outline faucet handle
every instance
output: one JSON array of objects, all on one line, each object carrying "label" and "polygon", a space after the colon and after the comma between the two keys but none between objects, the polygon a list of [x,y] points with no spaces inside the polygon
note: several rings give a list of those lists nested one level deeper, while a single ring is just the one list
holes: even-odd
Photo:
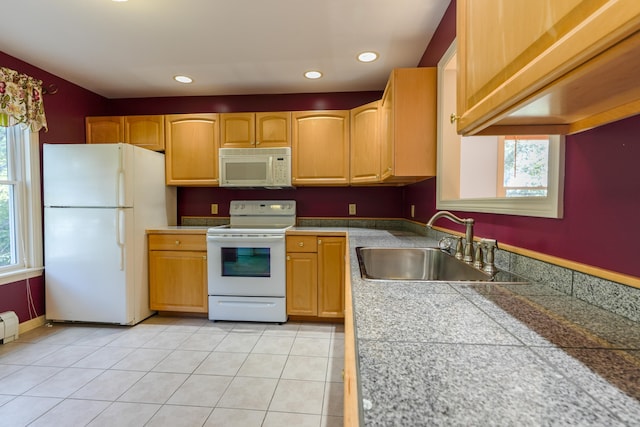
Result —
[{"label": "faucet handle", "polygon": [[480,240],[480,244],[483,246],[487,249],[491,250],[491,248],[496,248],[498,247],[498,243],[497,240],[493,239],[489,239],[483,238],[481,239]]},{"label": "faucet handle", "polygon": [[483,257],[483,253],[482,249],[484,245],[480,244],[477,244],[475,249],[473,266],[478,269],[482,270],[484,265]]},{"label": "faucet handle", "polygon": [[453,237],[456,241],[455,256],[456,259],[463,259],[463,248],[462,237],[458,236],[453,236],[452,239]]},{"label": "faucet handle", "polygon": [[497,272],[497,268],[495,267],[494,260],[495,254],[494,252],[498,245],[497,241],[494,239],[481,239],[480,243],[486,250],[486,262],[482,269],[489,274],[493,275]]}]

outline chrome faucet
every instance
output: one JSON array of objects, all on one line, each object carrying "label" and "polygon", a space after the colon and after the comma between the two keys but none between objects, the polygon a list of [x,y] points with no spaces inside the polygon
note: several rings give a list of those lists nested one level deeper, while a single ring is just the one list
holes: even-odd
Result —
[{"label": "chrome faucet", "polygon": [[464,219],[460,218],[448,211],[439,211],[430,218],[426,225],[427,228],[432,228],[434,222],[440,218],[444,217],[458,224],[465,225],[466,228],[465,237],[464,253],[462,259],[467,263],[474,263],[473,252],[473,233],[474,219],[470,218]]}]

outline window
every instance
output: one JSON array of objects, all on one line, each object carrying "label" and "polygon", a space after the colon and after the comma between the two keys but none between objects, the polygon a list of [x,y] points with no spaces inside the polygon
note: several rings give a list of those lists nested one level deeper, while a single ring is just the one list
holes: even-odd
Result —
[{"label": "window", "polygon": [[564,139],[563,135],[525,136],[480,136],[462,137],[456,133],[456,125],[449,120],[451,113],[456,111],[456,51],[454,42],[438,64],[438,131],[436,208],[470,212],[481,212],[553,218],[561,218],[563,214],[564,154]]},{"label": "window", "polygon": [[548,176],[549,136],[508,136],[499,138],[498,146],[499,153],[498,164],[502,166],[498,170],[498,178],[497,197],[547,197]]},{"label": "window", "polygon": [[12,282],[36,275],[42,268],[42,239],[39,164],[39,152],[38,135],[21,126],[0,127],[0,284]]}]

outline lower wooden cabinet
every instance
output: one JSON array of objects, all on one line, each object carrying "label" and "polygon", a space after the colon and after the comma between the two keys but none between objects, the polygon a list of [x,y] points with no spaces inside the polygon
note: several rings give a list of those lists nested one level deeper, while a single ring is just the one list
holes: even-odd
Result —
[{"label": "lower wooden cabinet", "polygon": [[151,310],[202,313],[208,313],[207,265],[206,234],[148,234],[149,252],[149,268],[150,306]]},{"label": "lower wooden cabinet", "polygon": [[344,282],[346,237],[315,235],[294,235],[286,237],[287,245],[286,287],[287,291],[287,314],[293,316],[304,316],[330,318],[344,318]]}]

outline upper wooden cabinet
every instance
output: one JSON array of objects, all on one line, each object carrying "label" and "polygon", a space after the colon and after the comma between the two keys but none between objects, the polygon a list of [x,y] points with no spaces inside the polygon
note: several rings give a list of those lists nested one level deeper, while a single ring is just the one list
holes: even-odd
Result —
[{"label": "upper wooden cabinet", "polygon": [[458,56],[457,113],[457,131],[463,135],[482,134],[562,134],[573,133],[640,113],[640,80],[637,75],[640,64],[640,3],[636,0],[572,0],[537,2],[526,0],[457,0],[457,50]]},{"label": "upper wooden cabinet", "polygon": [[86,143],[112,143],[123,142],[156,151],[163,151],[165,147],[164,124],[164,115],[141,115],[139,116],[94,116],[85,118],[86,136]]},{"label": "upper wooden cabinet", "polygon": [[375,101],[368,104],[352,109],[350,113],[350,183],[355,184],[375,183],[380,181],[380,139],[379,130],[380,126],[379,113],[380,101]]},{"label": "upper wooden cabinet", "polygon": [[382,182],[395,183],[411,183],[436,175],[437,115],[437,67],[427,68],[399,68],[392,71],[380,103],[381,136],[380,174]]},{"label": "upper wooden cabinet", "polygon": [[149,116],[124,116],[124,141],[128,143],[152,150],[157,151],[165,151],[165,136],[164,115],[151,115]]},{"label": "upper wooden cabinet", "polygon": [[166,150],[165,155],[166,177],[167,185],[192,186],[217,186],[219,182],[218,171],[218,147],[219,123],[218,114],[212,113],[204,113],[200,114],[189,114],[165,115]]},{"label": "upper wooden cabinet", "polygon": [[349,185],[349,110],[325,110],[323,111],[292,112],[292,185]]},{"label": "upper wooden cabinet", "polygon": [[124,142],[124,116],[93,116],[85,118],[86,144],[96,143],[111,143]]},{"label": "upper wooden cabinet", "polygon": [[291,145],[291,112],[264,112],[262,113],[226,113],[220,114],[220,144],[221,148],[228,148],[237,147],[241,148],[250,147],[262,148],[281,147],[287,147]]}]

